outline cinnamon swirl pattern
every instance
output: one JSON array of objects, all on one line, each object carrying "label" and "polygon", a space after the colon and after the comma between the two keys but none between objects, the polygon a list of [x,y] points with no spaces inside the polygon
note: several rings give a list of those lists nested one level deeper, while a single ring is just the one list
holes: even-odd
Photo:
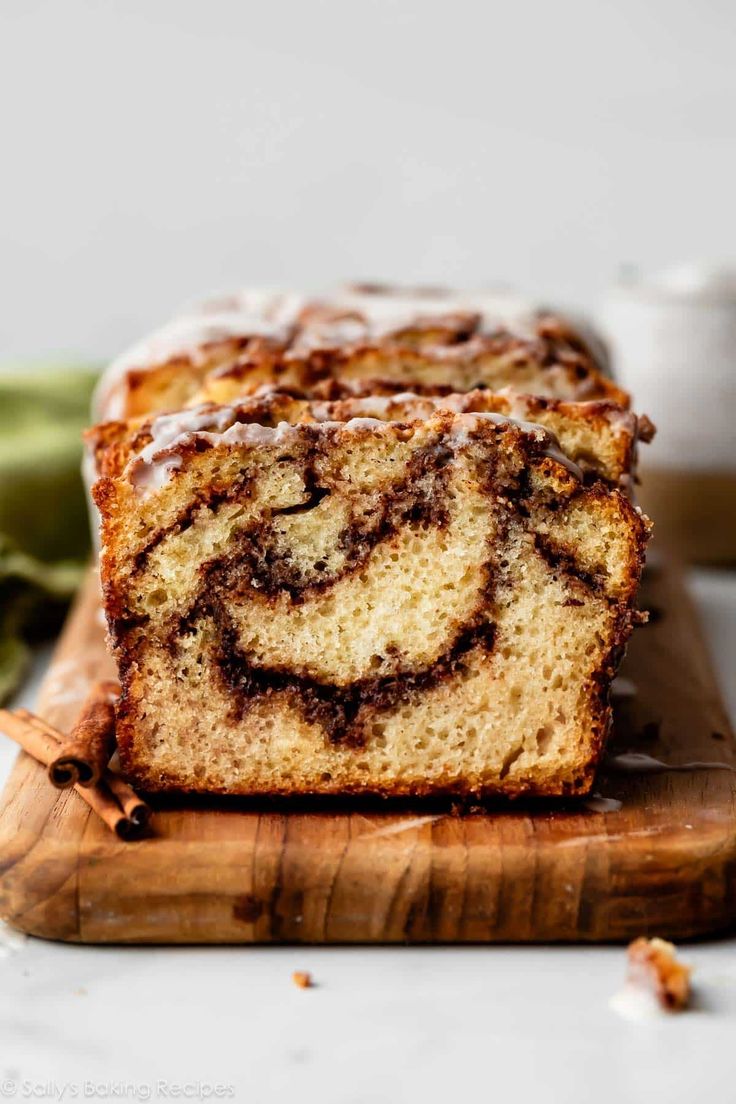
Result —
[{"label": "cinnamon swirl pattern", "polygon": [[251,406],[202,408],[181,422],[127,426],[106,440],[95,496],[103,517],[103,577],[106,611],[124,688],[117,728],[121,760],[129,776],[147,789],[251,794],[330,793],[414,794],[573,793],[588,789],[609,723],[608,688],[636,615],[633,604],[649,526],[614,483],[580,468],[544,427],[516,422],[498,413],[429,408],[413,420],[383,421],[366,407],[340,411],[273,396]]}]

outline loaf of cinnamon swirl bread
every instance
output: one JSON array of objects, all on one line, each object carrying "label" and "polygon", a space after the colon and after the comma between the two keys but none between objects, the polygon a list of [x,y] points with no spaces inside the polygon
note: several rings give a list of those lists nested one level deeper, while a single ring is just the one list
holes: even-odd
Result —
[{"label": "loaf of cinnamon swirl bread", "polygon": [[205,405],[174,415],[100,427],[92,436],[102,474],[93,491],[103,519],[102,577],[106,612],[123,688],[118,720],[119,753],[125,773],[146,789],[252,794],[574,794],[588,791],[609,728],[609,685],[637,615],[634,603],[649,524],[617,485],[627,473],[636,426],[621,409],[530,400],[513,415],[532,414],[538,425],[508,417],[515,398],[484,396],[426,399],[406,395],[310,402],[273,393],[230,406]]},{"label": "loaf of cinnamon swirl bread", "polygon": [[104,376],[96,398],[99,419],[122,418],[180,408],[194,401],[229,402],[266,384],[298,388],[308,394],[326,381],[398,381],[403,389],[466,391],[481,386],[496,390],[508,386],[537,395],[571,400],[610,399],[626,405],[629,397],[605,377],[588,341],[568,322],[507,295],[384,288],[339,291],[313,299],[294,293],[242,292],[208,302],[177,319],[115,361]]}]

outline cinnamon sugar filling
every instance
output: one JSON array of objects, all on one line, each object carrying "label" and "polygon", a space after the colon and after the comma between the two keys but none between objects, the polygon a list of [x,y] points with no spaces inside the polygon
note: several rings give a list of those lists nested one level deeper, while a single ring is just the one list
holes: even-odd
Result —
[{"label": "cinnamon sugar filling", "polygon": [[215,605],[210,615],[217,628],[213,651],[222,682],[234,701],[233,720],[239,721],[256,697],[286,693],[292,706],[298,709],[307,723],[320,724],[330,742],[359,746],[365,743],[370,722],[378,711],[391,709],[435,685],[442,679],[462,674],[463,660],[471,651],[492,653],[495,636],[495,624],[482,619],[475,625],[463,626],[445,652],[427,667],[416,671],[403,670],[400,666],[389,675],[362,678],[344,686],[327,683],[284,669],[264,668],[254,665],[240,647],[238,634],[222,605]]}]

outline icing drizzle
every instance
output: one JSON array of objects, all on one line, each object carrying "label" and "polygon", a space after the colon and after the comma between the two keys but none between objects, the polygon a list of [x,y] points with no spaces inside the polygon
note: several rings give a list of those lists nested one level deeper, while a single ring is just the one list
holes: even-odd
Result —
[{"label": "icing drizzle", "polygon": [[[292,424],[284,421],[274,428],[255,423],[238,421],[239,408],[235,406],[215,406],[204,404],[171,414],[159,415],[150,425],[151,441],[130,461],[128,472],[130,481],[140,493],[147,494],[164,486],[174,471],[179,470],[182,464],[180,447],[195,437],[215,445],[245,444],[254,446],[285,443],[303,432],[304,423]],[[536,423],[522,421],[494,412],[456,413],[451,431],[462,440],[475,431],[484,423],[514,427],[532,436],[543,445],[543,454],[566,468],[574,477],[582,481],[583,472],[561,449],[556,437],[546,428]],[[308,411],[320,428],[338,428],[350,432],[366,429],[390,431],[391,423],[376,417],[358,416],[345,421],[330,420],[331,404],[314,403]],[[377,410],[377,399],[366,400],[366,410]]]}]

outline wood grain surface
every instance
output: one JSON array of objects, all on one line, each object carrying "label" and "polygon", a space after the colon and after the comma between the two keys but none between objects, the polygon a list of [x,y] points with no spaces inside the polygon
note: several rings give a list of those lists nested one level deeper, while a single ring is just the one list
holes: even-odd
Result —
[{"label": "wood grain surface", "polygon": [[[595,789],[623,803],[618,811],[595,812],[582,801],[512,804],[458,812],[438,803],[287,803],[154,799],[153,835],[135,844],[119,843],[74,792],[53,790],[41,768],[21,752],[5,791],[0,812],[0,913],[11,925],[43,937],[77,942],[194,943],[312,942],[327,943],[621,941],[646,933],[679,938],[724,932],[736,921],[736,772],[712,767],[657,773],[621,773],[603,767]],[[636,685],[637,694],[618,703],[612,751],[639,751],[673,764],[699,762],[736,765],[736,748],[691,606],[675,573],[669,568],[647,573],[642,604],[655,612],[651,624],[636,632],[623,671]],[[37,710],[56,726],[69,727],[91,680],[113,674],[104,646],[95,577],[92,573],[71,615],[43,689]]]}]

